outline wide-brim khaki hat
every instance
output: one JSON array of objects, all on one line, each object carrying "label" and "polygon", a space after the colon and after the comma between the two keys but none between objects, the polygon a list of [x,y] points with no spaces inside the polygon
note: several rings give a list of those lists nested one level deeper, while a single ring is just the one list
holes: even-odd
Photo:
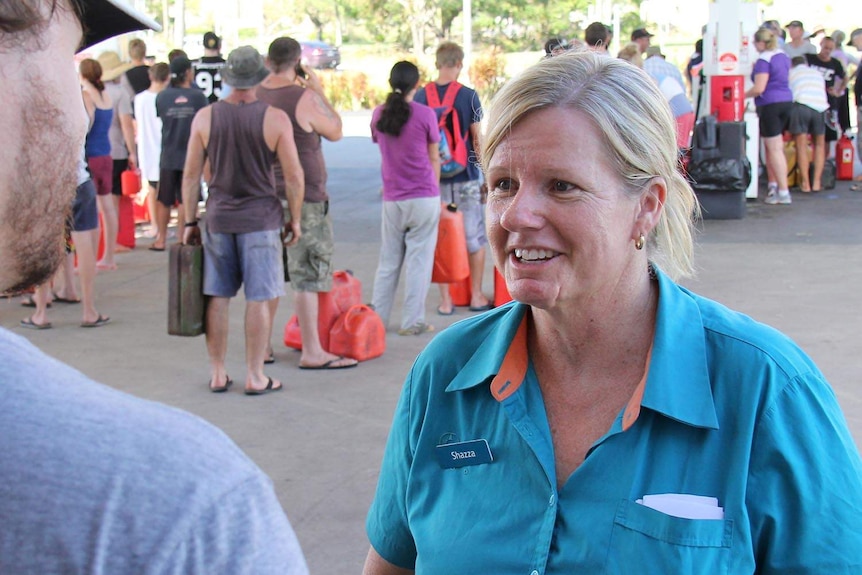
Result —
[{"label": "wide-brim khaki hat", "polygon": [[250,89],[264,80],[269,74],[263,58],[253,46],[241,46],[230,53],[224,66],[221,71],[222,81],[237,89]]},{"label": "wide-brim khaki hat", "polygon": [[82,0],[83,14],[82,18],[83,38],[81,49],[87,48],[102,41],[117,35],[138,30],[151,29],[155,31],[161,31],[161,26],[152,19],[128,5],[124,0]]},{"label": "wide-brim khaki hat", "polygon": [[133,67],[133,63],[129,62],[123,63],[117,53],[112,51],[107,51],[100,54],[97,59],[102,68],[102,75],[101,80],[104,82],[109,82],[114,80]]}]

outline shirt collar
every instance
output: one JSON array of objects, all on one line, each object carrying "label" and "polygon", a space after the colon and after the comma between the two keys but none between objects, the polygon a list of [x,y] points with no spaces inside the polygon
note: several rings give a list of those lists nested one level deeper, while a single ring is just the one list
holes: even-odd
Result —
[{"label": "shirt collar", "polygon": [[[643,393],[640,405],[691,426],[718,429],[718,423],[709,377],[704,329],[699,307],[692,294],[677,285],[655,266],[656,277],[659,283],[659,298],[654,339],[645,386],[635,394]],[[499,323],[446,388],[447,392],[462,391],[485,383],[499,373],[502,377],[495,379],[491,386],[492,393],[497,397],[507,398],[520,386],[526,373],[526,337],[516,337],[519,331],[525,335],[527,306],[516,302],[508,307],[498,319]]]},{"label": "shirt collar", "polygon": [[[446,391],[449,392],[466,390],[484,383],[499,372],[504,358],[512,344],[516,334],[529,307],[516,302],[503,308],[501,316],[497,320],[497,324],[477,349],[470,359],[447,386]],[[513,382],[516,388],[522,383],[523,377],[521,381]]]}]

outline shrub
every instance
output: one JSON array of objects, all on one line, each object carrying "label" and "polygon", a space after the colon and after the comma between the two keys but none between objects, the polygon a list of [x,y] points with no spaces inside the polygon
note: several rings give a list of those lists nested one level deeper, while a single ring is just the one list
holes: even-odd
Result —
[{"label": "shrub", "polygon": [[489,101],[503,85],[507,78],[506,73],[506,61],[502,50],[496,46],[475,56],[469,70],[470,81],[475,89],[479,94],[483,102]]},{"label": "shrub", "polygon": [[345,71],[319,71],[325,94],[335,109],[342,111],[355,111],[363,109],[371,109],[385,99],[385,92],[383,95],[380,89],[371,86],[366,74],[361,72]]}]

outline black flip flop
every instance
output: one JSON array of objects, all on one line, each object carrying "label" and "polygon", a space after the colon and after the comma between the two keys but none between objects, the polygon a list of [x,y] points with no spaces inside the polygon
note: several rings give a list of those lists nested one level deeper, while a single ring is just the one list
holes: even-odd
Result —
[{"label": "black flip flop", "polygon": [[339,362],[343,360],[348,359],[343,356],[339,356],[322,364],[314,366],[309,366],[299,365],[299,369],[306,370],[332,370],[352,368],[357,366],[358,362],[353,364],[345,365],[333,365],[334,363]]},{"label": "black flip flop", "polygon": [[233,380],[231,380],[228,375],[224,386],[214,387],[211,384],[211,380],[208,384],[210,391],[214,393],[222,393],[228,391],[232,384],[233,384]]},{"label": "black flip flop", "polygon": [[277,387],[273,387],[273,382],[272,378],[268,378],[268,382],[266,387],[262,389],[245,388],[244,393],[251,396],[256,395],[261,395],[273,392],[281,391],[283,388],[283,384],[281,384]]}]

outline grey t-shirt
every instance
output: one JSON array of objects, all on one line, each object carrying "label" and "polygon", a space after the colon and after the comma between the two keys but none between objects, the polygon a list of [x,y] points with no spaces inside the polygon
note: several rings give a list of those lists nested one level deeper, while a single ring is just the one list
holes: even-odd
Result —
[{"label": "grey t-shirt", "polygon": [[132,99],[127,89],[117,82],[105,82],[105,90],[112,100],[113,104],[113,114],[111,126],[109,132],[109,139],[111,143],[111,157],[115,160],[123,160],[129,158],[129,152],[126,146],[122,131],[121,122],[121,116],[133,116]]},{"label": "grey t-shirt", "polygon": [[100,384],[43,353],[22,338],[0,328],[0,572],[21,575],[57,573],[176,574],[275,574],[306,575],[308,571],[294,532],[276,499],[270,479],[222,432],[191,414],[133,397]]}]

